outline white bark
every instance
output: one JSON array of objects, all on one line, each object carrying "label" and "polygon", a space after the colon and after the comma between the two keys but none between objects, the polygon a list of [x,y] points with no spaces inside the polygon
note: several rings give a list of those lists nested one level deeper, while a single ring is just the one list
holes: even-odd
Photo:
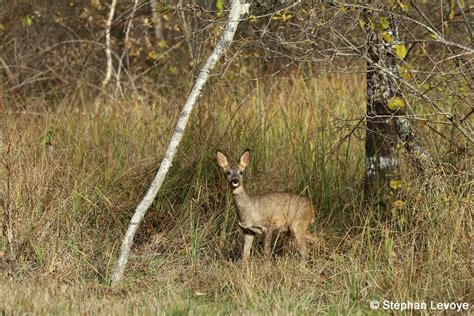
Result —
[{"label": "white bark", "polygon": [[231,44],[241,16],[248,11],[249,4],[241,4],[241,0],[232,0],[227,24],[220,40],[207,60],[201,71],[181,112],[175,128],[174,132],[159,169],[145,196],[136,209],[127,229],[126,233],[121,246],[120,253],[115,269],[112,276],[112,286],[120,281],[123,275],[135,234],[139,225],[143,219],[146,212],[151,205],[163,182],[171,165],[179,144],[182,138],[188,120],[195,104],[209,76],[210,71],[213,69],[219,59]]},{"label": "white bark", "polygon": [[110,34],[112,23],[114,16],[117,3],[117,0],[112,0],[111,6],[110,7],[109,16],[106,25],[106,50],[105,48],[107,64],[106,73],[103,81],[102,82],[102,86],[104,87],[107,85],[110,80],[112,73],[112,61],[111,42],[111,38]]}]

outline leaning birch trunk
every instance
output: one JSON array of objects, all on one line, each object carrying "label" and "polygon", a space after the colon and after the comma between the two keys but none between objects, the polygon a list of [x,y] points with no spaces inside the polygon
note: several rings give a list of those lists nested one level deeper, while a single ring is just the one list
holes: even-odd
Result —
[{"label": "leaning birch trunk", "polygon": [[156,196],[166,176],[183,135],[188,120],[195,104],[201,93],[202,89],[208,78],[210,72],[214,67],[219,59],[231,44],[241,16],[248,11],[249,4],[241,4],[241,0],[232,0],[231,5],[228,22],[220,40],[207,60],[200,73],[179,116],[174,132],[159,169],[145,196],[136,209],[127,229],[126,233],[121,246],[119,258],[112,276],[112,285],[118,283],[122,278],[136,231],[145,214]]},{"label": "leaning birch trunk", "polygon": [[111,42],[111,34],[110,36],[112,23],[114,16],[117,3],[117,0],[112,0],[111,7],[110,6],[109,16],[106,25],[106,50],[105,48],[107,64],[106,72],[105,76],[102,82],[102,87],[106,86],[110,80],[112,73],[112,63]]}]

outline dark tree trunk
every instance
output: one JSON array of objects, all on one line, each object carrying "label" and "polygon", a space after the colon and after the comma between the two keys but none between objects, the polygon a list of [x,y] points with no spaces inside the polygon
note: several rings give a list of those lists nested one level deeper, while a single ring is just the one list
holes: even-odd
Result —
[{"label": "dark tree trunk", "polygon": [[383,186],[392,178],[397,176],[400,162],[396,147],[398,139],[397,126],[397,110],[389,109],[388,104],[389,100],[399,94],[397,80],[389,74],[397,74],[396,61],[391,48],[391,44],[386,42],[381,35],[384,31],[395,39],[396,27],[393,20],[389,20],[389,25],[381,30],[379,26],[381,19],[388,20],[377,14],[371,13],[369,17],[367,13],[365,21],[367,36],[367,102],[366,125],[366,156],[365,191],[366,197],[373,197],[382,190]]},{"label": "dark tree trunk", "polygon": [[[403,51],[405,47],[398,37],[397,22],[393,16],[387,17],[375,12],[369,15],[366,11],[365,19],[367,38],[367,102],[366,125],[366,156],[365,193],[367,198],[372,198],[379,194],[380,198],[384,199],[386,184],[391,180],[399,177],[400,160],[397,148],[397,142],[403,144],[415,166],[425,175],[430,175],[433,163],[431,157],[418,140],[409,120],[405,117],[405,102],[401,95],[398,61],[405,57]],[[394,50],[396,47],[401,48],[402,52]]]}]

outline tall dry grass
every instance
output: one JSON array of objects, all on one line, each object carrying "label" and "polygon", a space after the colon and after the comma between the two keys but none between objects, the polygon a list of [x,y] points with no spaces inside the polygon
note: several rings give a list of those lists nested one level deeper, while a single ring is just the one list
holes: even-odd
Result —
[{"label": "tall dry grass", "polygon": [[[192,118],[176,160],[154,205],[140,228],[124,282],[113,290],[107,284],[125,228],[136,204],[140,201],[158,167],[183,99],[163,97],[146,106],[133,99],[93,103],[77,95],[49,107],[36,100],[28,100],[21,104],[6,103],[3,118],[5,146],[2,175],[3,197],[13,218],[14,245],[12,254],[2,236],[2,280],[0,284],[0,310],[57,313],[69,312],[197,313],[337,313],[370,312],[368,301],[386,299],[401,301],[451,301],[472,302],[472,156],[470,152],[456,153],[435,135],[424,131],[427,146],[440,163],[430,181],[420,178],[406,162],[399,188],[387,199],[402,201],[388,208],[366,206],[362,194],[364,159],[364,132],[362,119],[365,112],[365,84],[360,76],[295,77],[245,83],[238,85],[216,85],[207,90]],[[228,188],[215,162],[214,153],[217,148],[236,157],[247,147],[252,149],[252,161],[244,183],[249,192],[287,190],[308,195],[317,207],[317,222],[312,228],[322,241],[312,248],[311,260],[305,267],[301,265],[291,239],[280,235],[275,247],[273,264],[264,264],[259,246],[251,263],[245,267],[238,262],[242,240]]]}]

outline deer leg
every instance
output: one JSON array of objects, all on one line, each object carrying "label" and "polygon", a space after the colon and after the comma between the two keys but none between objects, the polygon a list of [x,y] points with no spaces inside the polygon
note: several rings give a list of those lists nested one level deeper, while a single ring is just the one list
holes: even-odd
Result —
[{"label": "deer leg", "polygon": [[296,227],[292,229],[293,235],[294,235],[298,245],[299,250],[304,260],[308,260],[308,251],[306,245],[306,235],[305,230],[300,227]]},{"label": "deer leg", "polygon": [[271,256],[272,241],[273,231],[274,230],[270,229],[266,232],[264,242],[264,253],[268,260]]},{"label": "deer leg", "polygon": [[244,240],[243,255],[242,257],[243,261],[247,261],[250,255],[251,250],[254,237],[254,235],[246,234],[244,236]]}]

